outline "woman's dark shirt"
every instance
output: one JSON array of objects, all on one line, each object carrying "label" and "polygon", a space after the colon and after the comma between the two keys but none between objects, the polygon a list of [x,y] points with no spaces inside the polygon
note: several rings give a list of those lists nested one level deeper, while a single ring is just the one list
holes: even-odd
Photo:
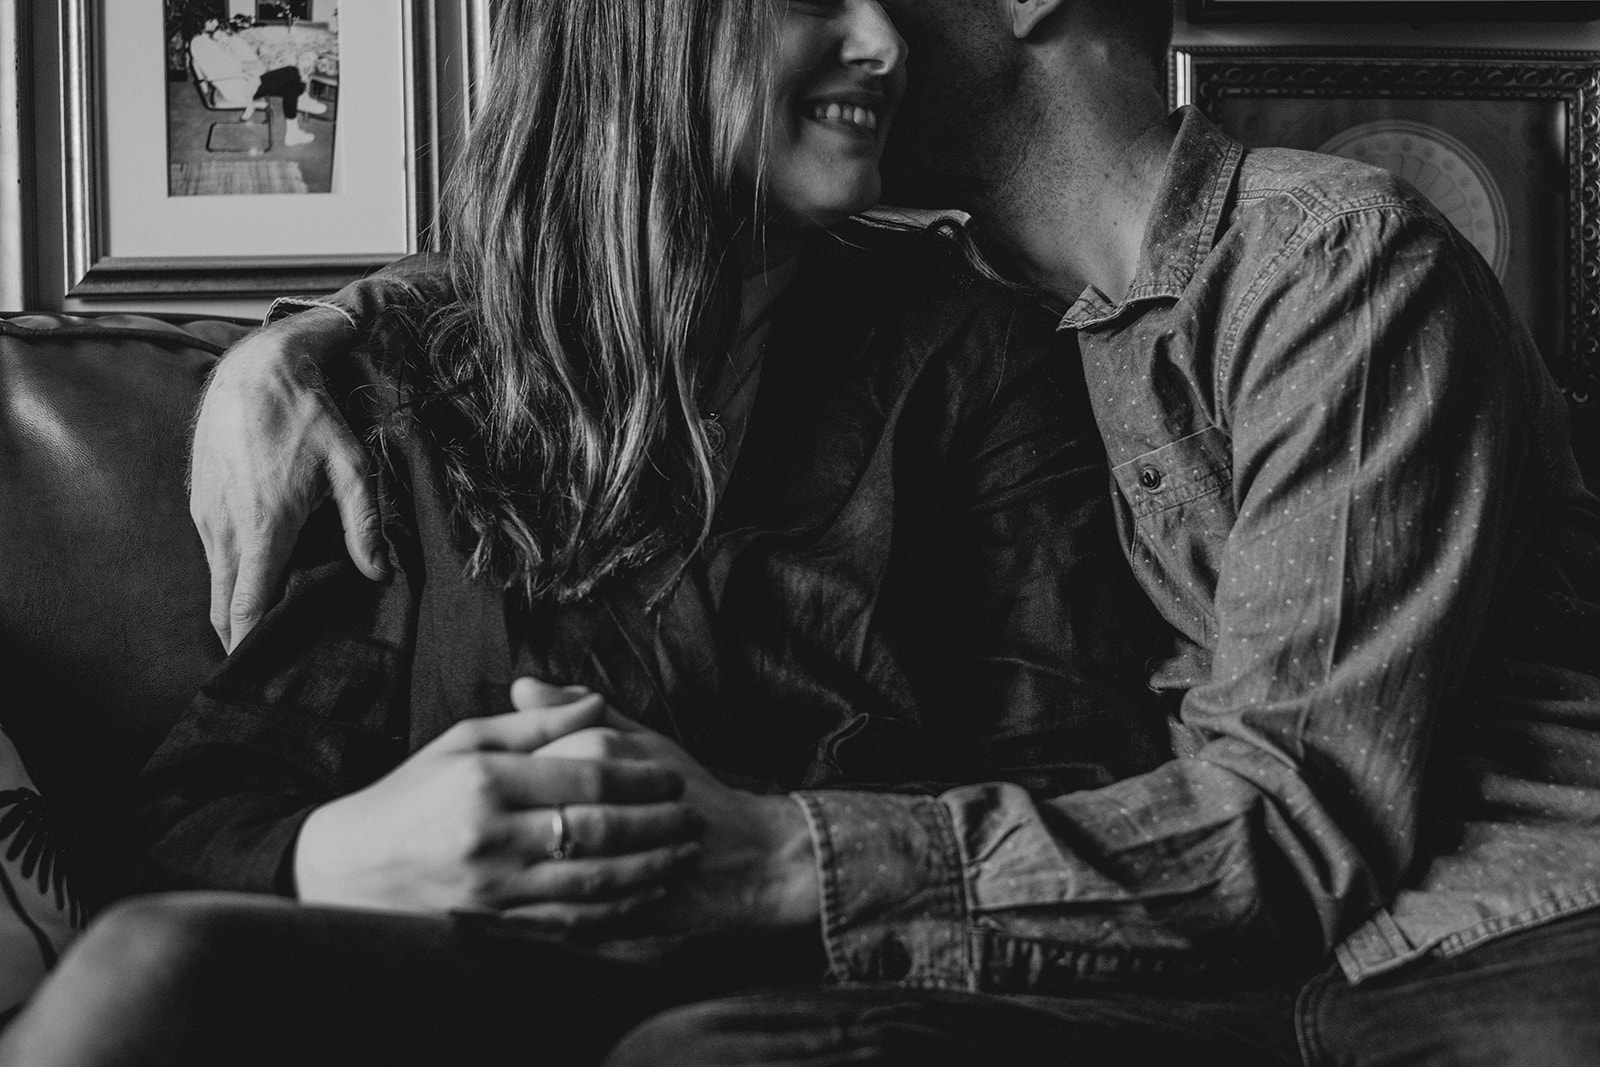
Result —
[{"label": "woman's dark shirt", "polygon": [[[304,534],[285,596],[209,682],[151,761],[141,780],[133,831],[148,860],[145,885],[293,892],[291,858],[298,827],[312,809],[368,785],[459,719],[509,711],[508,684],[520,674],[597,689],[621,710],[671,737],[731,781],[757,789],[934,791],[967,782],[1011,782],[1048,795],[1099,785],[1154,766],[1167,755],[1165,724],[1141,675],[1163,632],[1127,570],[1112,528],[1105,463],[1074,355],[1036,302],[977,280],[942,237],[859,233],[815,248],[775,314],[757,399],[708,542],[607,583],[579,604],[528,604],[463,575],[465,560],[442,484],[440,449],[388,373],[415,332],[391,321],[337,384],[353,422],[382,429],[381,510],[397,573],[386,585],[366,581],[348,560],[331,507]],[[347,297],[355,304],[394,298],[392,284]]]}]

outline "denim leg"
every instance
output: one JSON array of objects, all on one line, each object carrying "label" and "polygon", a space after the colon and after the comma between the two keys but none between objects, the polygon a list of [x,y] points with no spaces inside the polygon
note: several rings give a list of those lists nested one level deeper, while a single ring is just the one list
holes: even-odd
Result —
[{"label": "denim leg", "polygon": [[989,995],[926,991],[890,986],[854,986],[773,991],[727,998],[674,1009],[644,1023],[625,1038],[606,1061],[606,1067],[829,1067],[843,1064],[919,1067],[969,1067],[992,1064],[1016,1067],[1182,1064],[1192,1067],[1283,1067],[1297,1062],[1292,1029],[1292,993],[1251,994],[1213,1002],[1113,994],[1075,998]]},{"label": "denim leg", "polygon": [[1314,1067],[1376,1067],[1393,1064],[1474,1067],[1588,1067],[1600,1063],[1600,912],[1590,912],[1493,941],[1457,956],[1425,959],[1394,973],[1352,987],[1335,968],[1313,980],[1304,991],[1296,1012],[1305,1060]]}]

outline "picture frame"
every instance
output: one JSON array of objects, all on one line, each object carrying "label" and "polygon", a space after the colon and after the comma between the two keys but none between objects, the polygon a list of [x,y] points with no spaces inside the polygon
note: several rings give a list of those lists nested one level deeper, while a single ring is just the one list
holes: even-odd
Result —
[{"label": "picture frame", "polygon": [[1600,18],[1600,3],[1592,0],[1394,0],[1201,0],[1187,0],[1185,17],[1194,22],[1302,21],[1389,22],[1499,21],[1504,22],[1560,20],[1583,21]]},{"label": "picture frame", "polygon": [[1173,107],[1192,104],[1249,147],[1269,145],[1329,152],[1386,167],[1411,181],[1469,238],[1499,275],[1512,308],[1524,318],[1561,389],[1575,407],[1600,408],[1600,131],[1600,52],[1481,52],[1330,50],[1182,46],[1171,49],[1168,90]]},{"label": "picture frame", "polygon": [[27,256],[28,251],[27,222],[35,213],[25,162],[32,135],[31,116],[21,103],[27,96],[22,77],[26,42],[30,32],[28,4],[17,4],[0,11],[0,116],[16,116],[16,122],[0,121],[0,310],[21,308],[26,298]]},{"label": "picture frame", "polygon": [[70,299],[240,296],[331,291],[401,256],[426,248],[437,228],[441,179],[475,110],[474,86],[487,58],[490,0],[390,0],[346,5],[341,47],[371,90],[347,89],[339,106],[367,134],[365,141],[352,137],[337,186],[322,196],[169,196],[164,139],[137,140],[138,130],[160,125],[149,112],[165,94],[163,0],[61,0],[61,154],[64,296]]}]

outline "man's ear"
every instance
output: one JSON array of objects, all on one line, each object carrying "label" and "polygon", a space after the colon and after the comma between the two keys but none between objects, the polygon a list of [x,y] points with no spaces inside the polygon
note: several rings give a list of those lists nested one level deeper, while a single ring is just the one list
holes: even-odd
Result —
[{"label": "man's ear", "polygon": [[1011,15],[1013,35],[1019,40],[1026,40],[1042,22],[1062,7],[1069,0],[1010,0]]}]

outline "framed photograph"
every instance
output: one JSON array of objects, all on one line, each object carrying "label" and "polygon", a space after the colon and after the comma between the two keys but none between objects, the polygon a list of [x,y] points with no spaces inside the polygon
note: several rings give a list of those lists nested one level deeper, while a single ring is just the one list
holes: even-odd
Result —
[{"label": "framed photograph", "polygon": [[436,222],[443,147],[465,127],[472,107],[466,83],[486,46],[488,0],[62,0],[66,296],[235,295],[329,290],[427,244]]},{"label": "framed photograph", "polygon": [[1527,323],[1557,380],[1575,405],[1600,403],[1600,227],[1594,220],[1600,205],[1600,53],[1430,53],[1310,52],[1192,47],[1174,49],[1169,77],[1173,105],[1194,104],[1247,147],[1278,146],[1340,155],[1389,169],[1413,183],[1473,244],[1498,275],[1513,307]]},{"label": "framed photograph", "polygon": [[21,104],[24,98],[22,44],[29,35],[28,4],[19,4],[0,9],[0,116],[16,116],[16,121],[0,121],[0,310],[20,309],[26,300],[27,242],[27,220],[35,215],[31,194],[33,184],[24,167],[24,146],[31,143],[31,116]]},{"label": "framed photograph", "polygon": [[1448,21],[1590,20],[1600,17],[1600,4],[1589,0],[1394,0],[1210,0],[1187,0],[1187,17],[1193,21],[1401,21],[1417,23]]}]

